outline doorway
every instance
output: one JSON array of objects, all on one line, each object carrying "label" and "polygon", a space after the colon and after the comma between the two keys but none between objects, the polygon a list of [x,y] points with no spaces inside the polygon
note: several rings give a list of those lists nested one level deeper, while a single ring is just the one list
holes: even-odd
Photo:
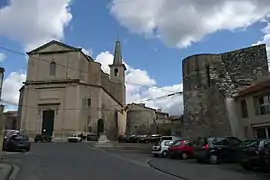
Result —
[{"label": "doorway", "polygon": [[104,133],[104,120],[103,119],[99,119],[97,125],[97,134],[100,135],[100,133]]},{"label": "doorway", "polygon": [[46,135],[51,136],[53,135],[54,125],[54,118],[55,114],[54,110],[45,110],[44,112],[43,110],[42,121],[42,131],[41,133]]}]

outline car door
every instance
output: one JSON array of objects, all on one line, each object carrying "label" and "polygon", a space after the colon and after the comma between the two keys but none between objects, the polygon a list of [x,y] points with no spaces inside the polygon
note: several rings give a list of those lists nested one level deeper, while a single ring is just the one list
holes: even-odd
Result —
[{"label": "car door", "polygon": [[235,137],[229,137],[227,138],[229,143],[228,150],[228,158],[232,161],[236,161],[238,159],[239,155],[239,147],[242,142],[242,141]]},{"label": "car door", "polygon": [[212,141],[213,149],[218,156],[220,160],[227,160],[229,157],[230,152],[228,146],[229,148],[229,143],[227,138],[214,138]]}]

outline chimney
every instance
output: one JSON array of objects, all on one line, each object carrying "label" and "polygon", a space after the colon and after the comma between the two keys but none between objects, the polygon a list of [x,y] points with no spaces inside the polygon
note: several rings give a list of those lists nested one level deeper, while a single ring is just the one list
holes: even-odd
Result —
[{"label": "chimney", "polygon": [[157,112],[161,112],[162,110],[161,109],[157,109]]}]

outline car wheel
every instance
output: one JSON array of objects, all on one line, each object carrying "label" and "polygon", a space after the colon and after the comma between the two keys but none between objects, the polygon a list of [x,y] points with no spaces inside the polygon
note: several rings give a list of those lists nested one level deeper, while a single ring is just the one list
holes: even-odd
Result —
[{"label": "car wheel", "polygon": [[183,152],[181,156],[182,160],[184,160],[188,159],[188,157],[187,153],[185,153]]},{"label": "car wheel", "polygon": [[217,164],[218,162],[218,156],[215,154],[210,154],[208,160],[211,164]]},{"label": "car wheel", "polygon": [[162,152],[162,157],[167,157],[168,154],[166,150]]}]

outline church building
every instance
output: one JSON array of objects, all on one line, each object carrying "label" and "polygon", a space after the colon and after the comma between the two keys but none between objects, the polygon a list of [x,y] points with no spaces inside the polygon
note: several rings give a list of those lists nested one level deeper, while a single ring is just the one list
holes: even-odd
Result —
[{"label": "church building", "polygon": [[101,64],[95,61],[89,56],[83,53],[81,48],[76,48],[54,40],[27,53],[29,57],[28,62],[27,77],[22,88],[20,90],[20,95],[18,112],[18,116],[20,123],[20,129],[30,137],[34,137],[37,134],[44,133],[57,138],[64,138],[81,132],[85,133],[90,132],[106,135],[109,140],[116,139],[118,135],[125,133],[126,121],[126,115],[124,110],[126,99],[125,74],[126,68],[122,60],[120,41],[116,42],[113,62],[110,66],[110,75],[105,73],[101,69]]}]

